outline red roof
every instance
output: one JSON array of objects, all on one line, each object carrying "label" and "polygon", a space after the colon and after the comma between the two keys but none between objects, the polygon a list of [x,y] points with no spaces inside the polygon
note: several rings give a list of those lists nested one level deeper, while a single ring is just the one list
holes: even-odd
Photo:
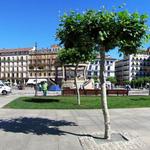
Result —
[{"label": "red roof", "polygon": [[16,48],[8,49],[2,48],[4,49],[0,49],[0,53],[6,53],[13,52],[17,52],[30,51],[33,49],[31,48]]}]

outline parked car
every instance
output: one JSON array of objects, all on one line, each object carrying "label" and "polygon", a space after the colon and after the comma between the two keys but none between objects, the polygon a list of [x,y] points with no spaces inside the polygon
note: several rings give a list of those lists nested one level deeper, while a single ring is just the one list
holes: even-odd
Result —
[{"label": "parked car", "polygon": [[4,95],[8,95],[6,94],[11,93],[11,87],[8,86],[3,83],[0,83],[0,94]]}]

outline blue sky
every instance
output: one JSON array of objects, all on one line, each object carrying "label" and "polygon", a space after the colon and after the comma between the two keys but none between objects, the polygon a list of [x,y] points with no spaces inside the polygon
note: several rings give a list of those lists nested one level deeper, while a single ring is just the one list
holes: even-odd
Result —
[{"label": "blue sky", "polygon": [[[59,43],[55,39],[55,34],[58,27],[59,21],[60,16],[65,12],[69,12],[71,10],[75,10],[81,12],[87,9],[99,9],[103,4],[107,9],[111,9],[114,6],[119,6],[125,2],[126,6],[124,8],[129,10],[130,12],[137,11],[141,13],[147,13],[150,17],[150,8],[149,6],[150,2],[147,0],[90,0],[54,0],[56,1],[50,0],[1,0],[0,3],[0,48],[13,48],[30,47],[34,46],[35,41],[38,43],[38,47],[43,48],[50,47],[50,45]],[[118,52],[115,50],[110,53],[112,57],[118,58]],[[148,48],[148,44],[144,46]],[[150,24],[149,20],[147,24]]]}]

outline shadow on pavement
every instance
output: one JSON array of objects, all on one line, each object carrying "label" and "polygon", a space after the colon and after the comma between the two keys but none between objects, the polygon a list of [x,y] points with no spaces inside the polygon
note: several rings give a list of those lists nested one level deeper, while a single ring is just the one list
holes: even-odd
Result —
[{"label": "shadow on pavement", "polygon": [[29,134],[31,133],[37,135],[59,135],[59,136],[68,134],[76,136],[81,136],[92,137],[98,139],[102,139],[104,138],[94,136],[89,134],[82,134],[65,131],[59,129],[59,127],[64,126],[79,126],[76,123],[63,120],[53,120],[45,118],[35,118],[23,117],[19,117],[21,118],[7,119],[1,119],[0,122],[0,130],[2,130],[6,132],[10,132],[19,133]]},{"label": "shadow on pavement", "polygon": [[42,135],[44,134],[49,135],[47,134],[56,135],[64,135],[65,133],[65,131],[62,131],[57,128],[60,126],[77,126],[77,124],[73,122],[69,122],[64,120],[53,120],[45,118],[36,118],[20,117],[22,118],[8,119],[10,120],[2,119],[0,121],[0,130],[6,131],[7,132],[22,133],[27,134],[32,133],[38,135]]}]

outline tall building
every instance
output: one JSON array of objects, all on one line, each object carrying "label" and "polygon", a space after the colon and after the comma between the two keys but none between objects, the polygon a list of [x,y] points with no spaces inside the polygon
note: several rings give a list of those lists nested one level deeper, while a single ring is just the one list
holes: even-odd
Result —
[{"label": "tall building", "polygon": [[[100,61],[101,63],[100,58],[98,55],[97,57],[94,61],[90,62],[89,63],[87,69],[87,78],[99,77],[100,75]],[[106,79],[108,77],[115,77],[115,63],[116,59],[115,58],[111,58],[108,54],[106,57],[105,64],[105,75]]]},{"label": "tall building", "polygon": [[17,83],[21,82],[26,83],[29,78],[35,78],[37,72],[37,77],[40,78],[45,78],[50,77],[55,78],[55,63],[57,55],[57,51],[61,48],[57,45],[53,45],[48,49],[43,49],[37,50],[36,47],[32,48],[26,48],[6,49],[0,49],[0,79],[9,81],[13,83]]},{"label": "tall building", "polygon": [[52,53],[50,49],[41,49],[43,50],[39,50],[31,52],[30,51],[29,58],[29,71],[28,69],[29,74],[29,78],[50,78],[55,79],[56,72],[55,63],[57,55],[57,53],[53,51],[52,50]]},{"label": "tall building", "polygon": [[17,82],[21,81],[25,83],[28,79],[28,58],[30,51],[34,50],[31,48],[18,48],[16,49],[0,49],[0,79],[5,80],[9,80],[11,82]]},{"label": "tall building", "polygon": [[133,79],[140,77],[143,77],[150,76],[150,55],[147,53],[137,53],[139,54],[134,54],[126,56],[125,58],[116,62],[115,71],[116,69],[115,75],[116,73],[116,77],[119,82],[123,82],[127,80],[130,81]]}]

